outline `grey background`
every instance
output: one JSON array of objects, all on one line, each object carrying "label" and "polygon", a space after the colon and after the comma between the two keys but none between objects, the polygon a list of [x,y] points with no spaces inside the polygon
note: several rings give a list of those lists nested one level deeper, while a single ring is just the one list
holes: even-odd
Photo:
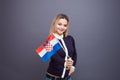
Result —
[{"label": "grey background", "polygon": [[0,80],[43,80],[43,79],[45,75],[48,64],[49,61],[45,63],[41,61],[41,59],[35,52],[35,50],[42,42],[48,35],[49,31],[49,28],[54,16],[59,13],[64,13],[68,15],[70,19],[71,22],[69,34],[73,36],[75,40],[78,57],[76,68],[76,70],[72,77],[73,77],[73,80],[120,80],[120,0],[1,0],[0,3],[0,16],[1,14],[0,23]]}]

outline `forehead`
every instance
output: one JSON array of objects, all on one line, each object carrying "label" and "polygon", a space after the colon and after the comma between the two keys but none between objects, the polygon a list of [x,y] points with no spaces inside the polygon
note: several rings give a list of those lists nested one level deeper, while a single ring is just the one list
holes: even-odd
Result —
[{"label": "forehead", "polygon": [[56,22],[60,23],[67,24],[67,20],[65,19],[58,19],[58,21]]}]

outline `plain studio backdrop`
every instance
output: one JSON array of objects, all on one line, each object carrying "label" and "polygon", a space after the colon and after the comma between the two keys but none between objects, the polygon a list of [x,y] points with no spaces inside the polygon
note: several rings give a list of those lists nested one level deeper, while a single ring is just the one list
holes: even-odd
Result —
[{"label": "plain studio backdrop", "polygon": [[49,61],[45,62],[46,63],[42,62],[41,58],[35,53],[35,49],[39,46],[48,35],[50,26],[53,19],[58,13],[63,13],[68,15],[70,19],[70,29],[69,34],[73,36],[75,40],[76,44],[77,54],[78,54],[77,61],[76,70],[74,74],[72,75],[73,79],[74,80],[120,80],[120,0],[1,0],[0,3],[0,38],[0,80],[43,80],[48,66]]}]

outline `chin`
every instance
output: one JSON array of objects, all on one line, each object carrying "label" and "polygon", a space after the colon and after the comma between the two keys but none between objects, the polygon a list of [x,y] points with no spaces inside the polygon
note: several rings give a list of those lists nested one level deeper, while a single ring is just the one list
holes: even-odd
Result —
[{"label": "chin", "polygon": [[60,35],[64,33],[62,32],[58,32],[59,35],[60,33]]}]

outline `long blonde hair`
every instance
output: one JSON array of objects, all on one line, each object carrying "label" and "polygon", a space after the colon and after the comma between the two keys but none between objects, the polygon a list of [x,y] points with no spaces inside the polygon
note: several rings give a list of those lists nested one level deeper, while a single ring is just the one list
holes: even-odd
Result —
[{"label": "long blonde hair", "polygon": [[64,14],[59,14],[53,19],[50,29],[50,34],[55,33],[55,29],[56,23],[57,23],[59,19],[66,19],[67,21],[67,29],[64,33],[64,36],[67,36],[68,34],[68,30],[70,22],[68,16]]}]

